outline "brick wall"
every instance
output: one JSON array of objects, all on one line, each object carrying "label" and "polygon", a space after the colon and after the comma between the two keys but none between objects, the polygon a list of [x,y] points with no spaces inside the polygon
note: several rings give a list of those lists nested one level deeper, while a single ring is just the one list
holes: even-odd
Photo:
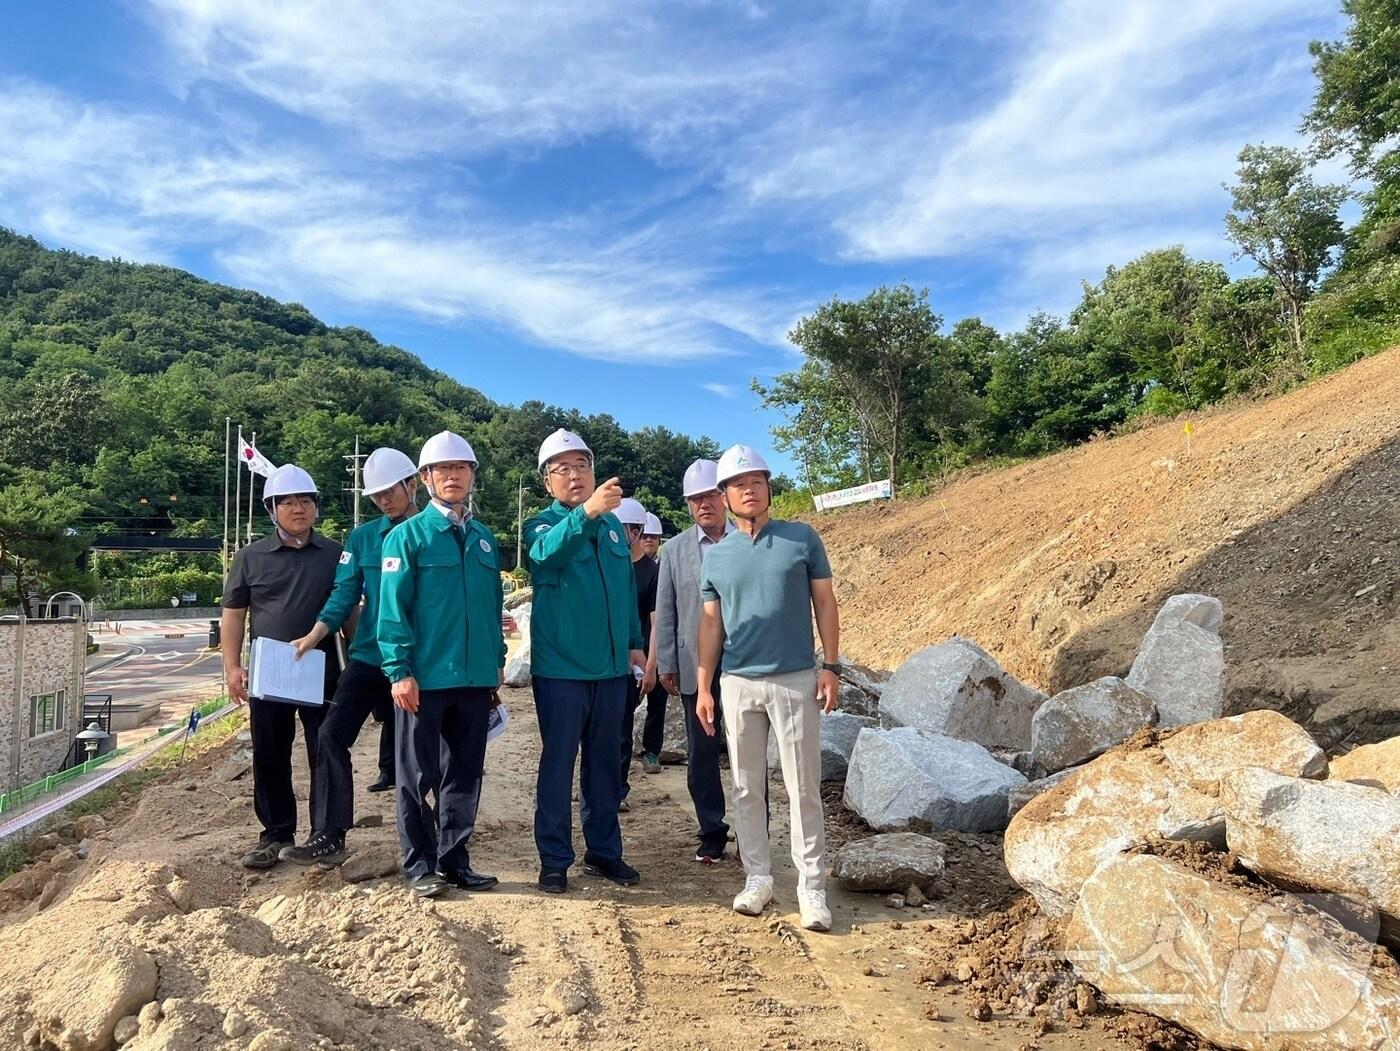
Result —
[{"label": "brick wall", "polygon": [[[85,624],[76,620],[24,620],[16,618],[0,621],[0,785],[10,790],[60,770],[74,736],[80,730],[85,654]],[[63,691],[62,726],[31,738],[31,697]]]}]

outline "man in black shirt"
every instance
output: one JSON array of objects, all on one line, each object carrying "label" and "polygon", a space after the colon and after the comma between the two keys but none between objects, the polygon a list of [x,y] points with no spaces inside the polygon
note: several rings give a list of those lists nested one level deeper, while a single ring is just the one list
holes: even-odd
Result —
[{"label": "man in black shirt", "polygon": [[[271,534],[240,549],[234,557],[222,599],[221,650],[229,693],[238,704],[248,703],[253,747],[254,810],[263,827],[258,845],[241,859],[246,868],[267,868],[277,863],[280,849],[293,845],[297,822],[297,805],[292,783],[292,749],[299,715],[312,776],[311,815],[316,814],[315,785],[318,734],[325,708],[248,697],[248,674],[241,660],[246,625],[252,636],[291,642],[309,633],[330,593],[342,551],[341,545],[315,532],[319,503],[316,484],[302,468],[289,464],[277,469],[264,484],[263,503],[275,526]],[[333,695],[339,672],[334,637],[328,637],[319,646],[326,654],[325,698]]]},{"label": "man in black shirt", "polygon": [[658,556],[662,531],[660,518],[648,511],[641,539],[642,557],[633,563],[638,583],[639,601],[645,605],[642,617],[643,630],[648,646],[648,660],[640,690],[648,702],[643,731],[643,770],[649,774],[661,773],[660,755],[664,740],[666,709],[669,694],[665,687],[658,684],[657,662],[652,628],[658,595],[659,563]]}]

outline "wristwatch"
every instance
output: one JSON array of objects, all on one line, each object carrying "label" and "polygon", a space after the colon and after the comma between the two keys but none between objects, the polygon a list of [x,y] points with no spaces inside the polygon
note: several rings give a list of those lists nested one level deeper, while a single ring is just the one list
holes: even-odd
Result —
[{"label": "wristwatch", "polygon": [[833,673],[839,675],[841,671],[841,665],[838,663],[828,663],[824,662],[822,665],[822,669]]}]

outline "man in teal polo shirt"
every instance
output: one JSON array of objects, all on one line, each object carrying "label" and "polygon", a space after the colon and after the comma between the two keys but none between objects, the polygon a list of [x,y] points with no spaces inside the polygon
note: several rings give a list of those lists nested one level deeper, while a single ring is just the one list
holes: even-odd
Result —
[{"label": "man in teal polo shirt", "polygon": [[384,540],[381,568],[380,655],[396,706],[398,759],[397,824],[403,855],[402,867],[414,896],[431,897],[453,885],[468,890],[488,890],[498,879],[472,870],[468,848],[478,808],[490,711],[497,702],[506,650],[501,621],[503,598],[496,541],[491,531],[472,517],[468,502],[477,467],[477,458],[466,439],[445,430],[426,441],[419,458],[420,477],[433,499],[427,509],[393,529]]},{"label": "man in teal polo shirt", "polygon": [[313,815],[313,834],[304,844],[281,849],[280,859],[294,863],[333,865],[345,860],[345,836],[353,824],[353,769],[350,751],[367,718],[375,712],[384,720],[380,744],[380,781],[386,789],[394,786],[393,709],[389,682],[381,669],[377,630],[379,611],[382,543],[389,530],[416,512],[417,471],[412,460],[398,449],[378,448],[367,457],[364,467],[365,493],[383,513],[381,518],[362,524],[351,532],[341,553],[333,590],[310,633],[295,641],[298,659],[348,622],[355,625],[349,658],[319,732],[319,756],[315,772],[317,813]]},{"label": "man in teal polo shirt", "polygon": [[530,623],[533,688],[542,741],[535,816],[535,838],[541,861],[539,888],[554,894],[567,890],[567,871],[573,862],[571,791],[575,761],[582,749],[580,780],[581,818],[585,843],[584,871],[626,886],[639,882],[638,872],[624,862],[618,811],[622,796],[619,754],[629,679],[645,661],[629,541],[623,525],[613,513],[623,498],[618,478],[595,485],[592,452],[578,435],[561,429],[544,440],[537,458],[543,481],[554,502],[524,526],[534,597]]},{"label": "man in teal polo shirt", "polygon": [[833,711],[839,700],[838,664],[825,664],[816,672],[812,632],[813,614],[825,654],[839,654],[839,619],[830,566],[819,535],[807,524],[771,519],[770,472],[761,455],[741,444],[726,451],[720,458],[716,480],[739,527],[710,551],[702,569],[701,593],[703,605],[699,630],[697,719],[707,734],[715,734],[715,706],[710,681],[722,654],[721,701],[732,774],[736,835],[746,874],[745,886],[732,903],[736,912],[758,916],[772,897],[773,884],[766,813],[767,743],[771,727],[778,748],[783,779],[790,802],[792,857],[798,872],[797,894],[802,925],[809,930],[829,931],[832,917],[826,902],[824,820],[821,796],[820,711]]}]

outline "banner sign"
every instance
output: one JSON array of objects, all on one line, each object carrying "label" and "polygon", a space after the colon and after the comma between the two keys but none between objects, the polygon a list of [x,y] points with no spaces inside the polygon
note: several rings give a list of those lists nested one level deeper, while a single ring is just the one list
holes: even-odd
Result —
[{"label": "banner sign", "polygon": [[884,479],[849,488],[821,494],[815,494],[813,498],[817,510],[824,510],[871,500],[892,498],[892,483],[890,479]]}]

